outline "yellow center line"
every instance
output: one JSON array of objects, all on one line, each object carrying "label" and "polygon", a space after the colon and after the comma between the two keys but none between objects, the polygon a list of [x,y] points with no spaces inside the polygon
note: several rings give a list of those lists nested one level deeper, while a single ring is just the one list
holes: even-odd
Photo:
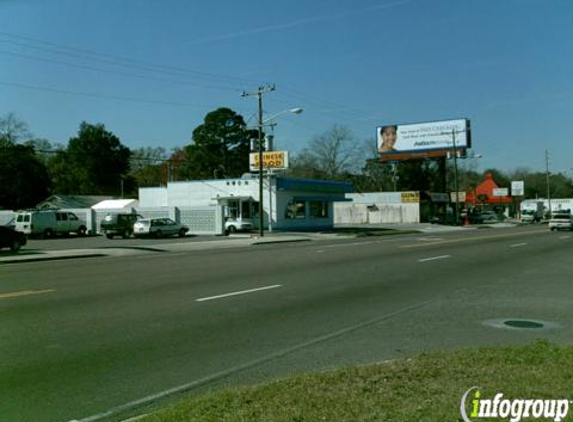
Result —
[{"label": "yellow center line", "polygon": [[501,238],[511,237],[531,234],[534,233],[542,231],[530,231],[524,232],[505,234],[484,236],[479,236],[466,238],[462,238],[449,240],[443,240],[418,244],[404,245],[400,246],[400,248],[410,248],[425,247],[434,245],[454,243],[469,242],[477,240],[481,240]]},{"label": "yellow center line", "polygon": [[36,291],[32,290],[14,292],[6,293],[0,293],[0,299],[12,298],[25,296],[41,294],[54,292],[57,290],[53,289],[50,289],[46,290],[40,290]]}]

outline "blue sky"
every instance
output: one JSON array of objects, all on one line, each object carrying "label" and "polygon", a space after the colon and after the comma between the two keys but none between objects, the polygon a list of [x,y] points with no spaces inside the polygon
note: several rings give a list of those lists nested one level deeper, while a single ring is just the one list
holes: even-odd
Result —
[{"label": "blue sky", "polygon": [[472,121],[474,151],[483,155],[478,167],[544,169],[544,150],[549,149],[552,170],[573,173],[573,145],[570,127],[573,110],[573,4],[568,0],[301,0],[267,2],[260,0],[201,2],[177,0],[0,0],[0,116],[13,111],[28,124],[34,135],[61,144],[76,134],[80,122],[103,123],[129,147],[151,146],[180,147],[190,143],[191,133],[209,111],[221,106],[231,107],[255,124],[256,98],[242,98],[241,93],[267,83],[276,83],[276,91],[265,95],[265,112],[269,115],[296,106],[305,108],[302,115],[282,115],[274,132],[279,146],[294,151],[302,149],[311,138],[337,123],[350,128],[359,140],[374,139],[376,126],[391,123],[404,123],[466,117]]}]

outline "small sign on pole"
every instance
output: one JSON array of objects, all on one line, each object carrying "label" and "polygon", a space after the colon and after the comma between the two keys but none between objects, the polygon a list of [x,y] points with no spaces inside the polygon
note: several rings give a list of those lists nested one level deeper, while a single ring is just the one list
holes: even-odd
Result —
[{"label": "small sign on pole", "polygon": [[466,201],[466,192],[464,191],[459,191],[456,197],[456,192],[450,192],[450,202],[454,203],[457,201],[456,200],[460,203],[465,203]]},{"label": "small sign on pole", "polygon": [[494,188],[493,191],[493,196],[496,197],[501,197],[508,196],[509,194],[509,189],[507,188]]},{"label": "small sign on pole", "polygon": [[515,197],[516,196],[524,196],[524,181],[512,181],[511,184],[511,195]]},{"label": "small sign on pole", "polygon": [[[269,170],[272,169],[287,169],[289,165],[288,160],[288,151],[267,151],[263,153],[263,169]],[[251,153],[249,159],[250,157],[250,171],[258,171],[260,166],[259,161],[259,157],[258,153]]]}]

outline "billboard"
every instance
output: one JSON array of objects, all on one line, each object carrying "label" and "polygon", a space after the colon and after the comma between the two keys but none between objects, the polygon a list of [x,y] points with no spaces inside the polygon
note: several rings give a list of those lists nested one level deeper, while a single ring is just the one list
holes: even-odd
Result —
[{"label": "billboard", "polygon": [[471,147],[471,138],[470,123],[468,119],[454,119],[441,121],[406,124],[393,124],[377,127],[377,149],[382,161],[393,161],[432,157],[441,157],[453,152],[455,135],[455,150],[462,152]]},{"label": "billboard", "polygon": [[[267,151],[263,153],[263,169],[288,169],[288,151]],[[258,152],[254,152],[249,155],[250,169],[252,171],[259,171],[260,166],[259,161],[259,156]]]}]

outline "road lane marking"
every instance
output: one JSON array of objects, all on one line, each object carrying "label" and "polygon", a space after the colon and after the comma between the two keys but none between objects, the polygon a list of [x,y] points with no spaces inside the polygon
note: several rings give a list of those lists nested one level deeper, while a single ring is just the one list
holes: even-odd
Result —
[{"label": "road lane marking", "polygon": [[449,244],[465,242],[469,242],[477,240],[483,240],[501,238],[519,236],[525,235],[529,235],[536,232],[526,231],[528,232],[523,232],[506,234],[498,235],[482,236],[478,236],[466,238],[453,239],[449,240],[445,240],[432,242],[411,244],[409,245],[403,245],[399,248],[412,248],[425,247],[434,245],[445,244]]},{"label": "road lane marking", "polygon": [[565,236],[560,236],[559,240],[560,239],[562,240],[567,239],[568,239],[572,236],[567,235]]},{"label": "road lane marking", "polygon": [[451,255],[444,255],[440,256],[432,257],[421,259],[419,259],[418,262],[425,262],[429,261],[446,259],[451,258]]},{"label": "road lane marking", "polygon": [[509,246],[510,248],[514,248],[524,246],[528,244],[526,243],[516,243],[518,244],[514,244]]},{"label": "road lane marking", "polygon": [[323,253],[326,251],[324,250],[317,250],[314,252],[319,253]]},{"label": "road lane marking", "polygon": [[329,245],[325,245],[324,248],[335,248],[339,247],[358,246],[367,245],[376,243],[380,243],[382,241],[360,241],[358,242],[352,242],[337,244]]},{"label": "road lane marking", "polygon": [[436,303],[442,299],[434,299],[408,306],[366,321],[349,326],[340,329],[311,339],[261,357],[184,384],[114,407],[104,412],[80,419],[74,419],[68,422],[95,422],[115,416],[126,411],[130,411],[142,406],[154,403],[169,396],[190,391],[194,389],[231,376],[246,370],[292,354],[299,351],[352,333],[387,321],[404,314],[422,309]]},{"label": "road lane marking", "polygon": [[31,290],[6,293],[0,293],[0,299],[12,298],[19,297],[49,293],[57,291],[54,289],[48,289],[50,290],[45,290],[35,291]]},{"label": "road lane marking", "polygon": [[234,296],[240,295],[266,290],[282,287],[282,285],[273,285],[271,286],[267,286],[241,291],[228,293],[214,296],[197,299],[196,300],[197,302],[201,302],[219,299]]}]

